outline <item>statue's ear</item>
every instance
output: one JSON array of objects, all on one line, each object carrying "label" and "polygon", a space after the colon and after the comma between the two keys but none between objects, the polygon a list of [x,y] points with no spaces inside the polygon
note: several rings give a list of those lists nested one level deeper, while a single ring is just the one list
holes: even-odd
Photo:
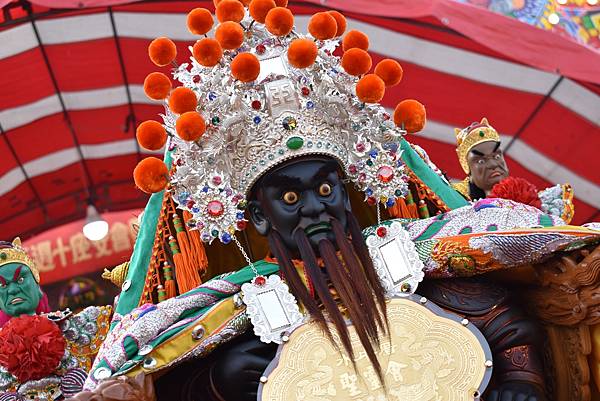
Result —
[{"label": "statue's ear", "polygon": [[253,200],[248,203],[248,209],[250,220],[260,235],[265,236],[267,235],[271,228],[271,225],[264,212],[259,202],[255,200]]}]

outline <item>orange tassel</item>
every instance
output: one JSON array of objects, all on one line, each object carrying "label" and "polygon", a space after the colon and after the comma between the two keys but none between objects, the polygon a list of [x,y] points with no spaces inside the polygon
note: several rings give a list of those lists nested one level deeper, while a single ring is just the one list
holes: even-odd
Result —
[{"label": "orange tassel", "polygon": [[391,217],[396,218],[419,218],[419,214],[417,206],[414,202],[412,195],[409,190],[409,192],[405,198],[397,198],[396,203],[392,206],[387,209]]},{"label": "orange tassel", "polygon": [[188,268],[189,266],[184,256],[180,251],[178,244],[174,237],[170,236],[169,238],[169,242],[175,266],[175,274],[179,293],[182,294],[198,286],[200,282],[200,279],[197,270]]},{"label": "orange tassel", "polygon": [[[201,240],[200,235],[198,230],[193,230],[189,228],[186,223],[186,228],[192,252],[195,256],[198,262],[197,267],[200,272],[203,273],[205,272],[208,266],[208,260],[203,242]],[[192,218],[191,213],[185,211],[183,215],[184,221],[185,223]]]},{"label": "orange tassel", "polygon": [[[198,271],[198,267],[199,263],[195,254],[192,249],[187,233],[183,226],[182,222],[179,216],[175,213],[173,220],[176,232],[178,245],[185,265],[184,269],[187,272],[186,279],[194,288],[201,284],[201,280]],[[177,277],[178,281],[179,277]]]},{"label": "orange tassel", "polygon": [[172,268],[167,262],[163,262],[163,273],[165,281],[166,300],[174,297],[177,295],[175,282],[173,278]]}]

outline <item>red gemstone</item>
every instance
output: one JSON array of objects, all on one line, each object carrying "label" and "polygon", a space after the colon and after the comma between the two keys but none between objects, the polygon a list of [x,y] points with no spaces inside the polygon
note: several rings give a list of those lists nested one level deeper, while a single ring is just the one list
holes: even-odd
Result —
[{"label": "red gemstone", "polygon": [[215,200],[208,202],[207,208],[207,212],[210,216],[214,217],[218,217],[222,215],[224,211],[224,208],[223,204],[219,201]]},{"label": "red gemstone", "polygon": [[256,46],[256,50],[259,55],[265,54],[266,48],[264,45],[260,44]]},{"label": "red gemstone", "polygon": [[263,276],[256,276],[253,281],[254,284],[258,286],[263,286],[266,282],[266,278]]},{"label": "red gemstone", "polygon": [[222,182],[222,178],[219,176],[214,176],[212,179],[212,183],[215,185],[220,185]]},{"label": "red gemstone", "polygon": [[255,101],[252,101],[251,106],[254,110],[260,110],[261,106],[261,102],[257,100],[253,100]]},{"label": "red gemstone", "polygon": [[382,238],[384,238],[387,234],[387,229],[385,227],[381,226],[376,231],[377,235]]},{"label": "red gemstone", "polygon": [[244,230],[246,228],[247,222],[242,220],[241,220],[236,223],[238,229],[240,230]]},{"label": "red gemstone", "polygon": [[358,178],[359,182],[364,182],[366,179],[367,178],[365,173],[360,173],[362,174],[359,174]]},{"label": "red gemstone", "polygon": [[365,145],[363,143],[360,143],[356,144],[356,150],[359,152],[364,152],[365,150]]},{"label": "red gemstone", "polygon": [[390,119],[390,115],[388,113],[384,113],[383,115],[383,119],[387,121],[388,120]]},{"label": "red gemstone", "polygon": [[310,92],[309,88],[307,87],[302,87],[301,91],[303,96],[308,96]]},{"label": "red gemstone", "polygon": [[352,164],[353,165],[350,165],[348,169],[351,174],[356,174],[358,171],[358,169],[356,165]]},{"label": "red gemstone", "polygon": [[371,197],[367,198],[367,204],[371,206],[374,206],[377,202],[375,198]]},{"label": "red gemstone", "polygon": [[176,162],[177,166],[182,166],[184,163],[182,159],[178,159]]},{"label": "red gemstone", "polygon": [[193,78],[193,82],[195,83],[199,83],[201,81],[201,77],[199,75],[195,75]]},{"label": "red gemstone", "polygon": [[394,177],[394,173],[393,169],[389,166],[383,166],[378,169],[377,173],[377,177],[381,182],[385,183],[389,183]]},{"label": "red gemstone", "polygon": [[194,207],[195,203],[195,201],[193,200],[189,200],[186,204],[186,206],[190,209]]}]

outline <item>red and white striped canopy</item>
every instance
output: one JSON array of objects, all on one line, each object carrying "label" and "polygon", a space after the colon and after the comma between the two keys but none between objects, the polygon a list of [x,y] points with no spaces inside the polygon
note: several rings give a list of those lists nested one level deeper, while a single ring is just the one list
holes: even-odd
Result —
[{"label": "red and white striped canopy", "polygon": [[[27,237],[48,228],[84,217],[87,203],[92,200],[100,210],[121,210],[144,206],[146,197],[133,186],[132,171],[138,160],[146,155],[135,142],[135,126],[145,119],[158,119],[163,106],[145,97],[141,84],[149,72],[159,70],[146,58],[149,40],[166,35],[178,44],[178,62],[187,62],[194,37],[186,30],[185,15],[192,7],[204,6],[213,9],[211,1],[141,1],[128,4],[121,0],[88,0],[80,3],[100,7],[55,10],[23,1],[6,4],[0,28],[0,235],[5,240],[17,235]],[[400,99],[416,98],[427,106],[428,122],[424,132],[408,139],[426,148],[432,159],[452,178],[464,177],[455,155],[453,127],[465,127],[485,116],[501,134],[511,174],[526,178],[540,188],[569,181],[576,190],[576,224],[600,218],[600,53],[557,35],[478,8],[448,0],[335,0],[324,2],[290,1],[300,31],[305,31],[309,16],[326,8],[340,8],[348,18],[349,29],[359,29],[369,35],[374,63],[387,56],[399,60],[406,71],[402,83],[387,92],[383,103],[391,109]]]}]

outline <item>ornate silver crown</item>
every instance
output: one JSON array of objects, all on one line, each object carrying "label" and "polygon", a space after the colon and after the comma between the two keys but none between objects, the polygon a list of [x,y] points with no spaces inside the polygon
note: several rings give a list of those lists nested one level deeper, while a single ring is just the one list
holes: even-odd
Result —
[{"label": "ornate silver crown", "polygon": [[[246,27],[244,43],[239,49],[225,52],[220,63],[213,67],[202,67],[192,56],[190,63],[179,65],[173,76],[196,94],[198,102],[197,110],[206,120],[206,132],[196,142],[187,142],[177,137],[175,126],[178,116],[167,108],[164,120],[167,131],[171,133],[169,148],[172,152],[174,169],[170,180],[172,194],[179,208],[189,211],[194,216],[186,224],[199,230],[203,241],[210,242],[216,238],[227,244],[236,232],[245,228],[244,210],[247,197],[253,185],[264,173],[287,160],[306,155],[326,155],[336,160],[360,191],[364,191],[370,204],[381,202],[388,206],[407,193],[407,181],[399,149],[399,140],[406,132],[397,127],[380,104],[365,104],[354,95],[357,78],[346,73],[341,66],[339,57],[332,55],[339,44],[338,40],[317,40],[318,54],[316,61],[311,67],[300,69],[291,66],[286,55],[290,43],[297,38],[314,38],[293,32],[283,37],[276,37],[247,15],[241,24]],[[241,52],[253,53],[260,61],[260,74],[256,80],[248,83],[237,81],[231,76],[231,60]]]}]

